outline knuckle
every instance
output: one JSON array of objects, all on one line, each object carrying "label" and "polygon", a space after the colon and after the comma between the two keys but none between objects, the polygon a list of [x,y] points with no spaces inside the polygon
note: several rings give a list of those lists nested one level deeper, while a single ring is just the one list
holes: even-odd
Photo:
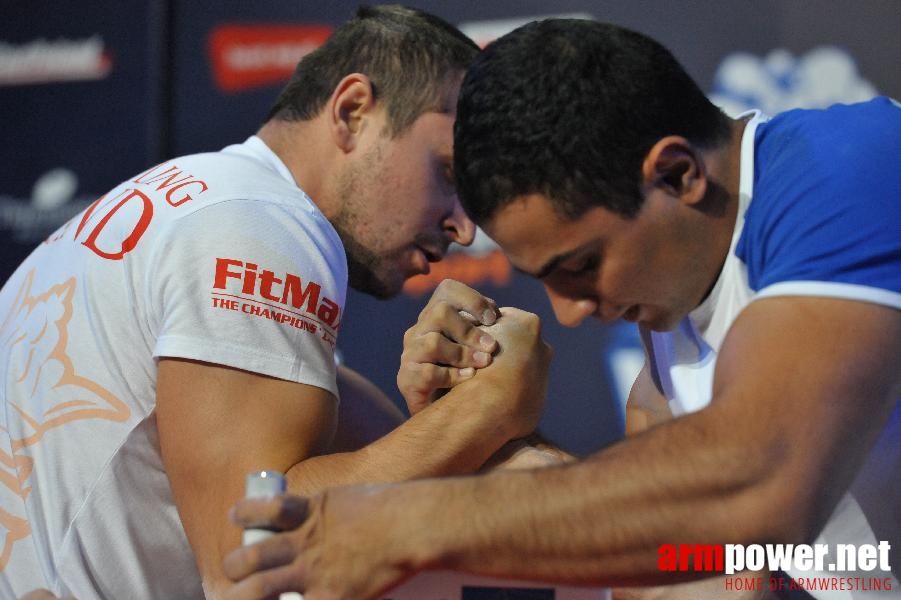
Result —
[{"label": "knuckle", "polygon": [[442,289],[447,290],[452,290],[459,289],[464,286],[460,282],[449,278],[444,278],[439,285]]},{"label": "knuckle", "polygon": [[432,301],[442,301],[447,297],[452,296],[457,282],[451,279],[445,278],[437,285],[432,296]]},{"label": "knuckle", "polygon": [[442,295],[437,292],[433,295],[425,305],[419,314],[417,325],[422,322],[427,320],[429,315],[434,309],[435,305],[442,302]]},{"label": "knuckle", "polygon": [[446,373],[447,369],[433,364],[423,365],[423,379],[434,385],[443,382],[446,378]]},{"label": "knuckle", "polygon": [[457,346],[455,354],[455,365],[460,366],[472,366],[470,364],[473,360],[473,351],[471,348],[464,346]]},{"label": "knuckle", "polygon": [[456,313],[456,309],[447,301],[441,300],[435,306],[434,310],[437,314],[437,317],[443,321],[448,319],[451,315]]},{"label": "knuckle", "polygon": [[402,378],[398,377],[397,384],[398,391],[405,397],[409,395],[414,394],[417,390],[417,386],[415,382],[410,378]]},{"label": "knuckle", "polygon": [[533,313],[526,312],[523,316],[524,322],[528,329],[536,333],[540,333],[541,329],[541,320],[539,316]]},{"label": "knuckle", "polygon": [[407,387],[415,387],[417,383],[422,377],[425,364],[411,361],[405,364],[399,372],[398,375],[398,380],[402,379]]},{"label": "knuckle", "polygon": [[523,317],[527,322],[531,322],[540,323],[540,317],[535,313],[524,311],[522,312]]},{"label": "knuckle", "polygon": [[443,336],[437,332],[431,332],[424,336],[422,343],[424,347],[424,350],[430,354],[435,354],[441,349]]},{"label": "knuckle", "polygon": [[400,367],[401,369],[409,367],[409,366],[418,362],[417,357],[421,351],[419,348],[423,344],[421,337],[413,339],[406,343],[401,353],[400,362]]},{"label": "knuckle", "polygon": [[480,340],[482,336],[486,333],[482,328],[478,327],[470,327],[465,333],[465,338],[466,344],[474,348],[480,347]]}]

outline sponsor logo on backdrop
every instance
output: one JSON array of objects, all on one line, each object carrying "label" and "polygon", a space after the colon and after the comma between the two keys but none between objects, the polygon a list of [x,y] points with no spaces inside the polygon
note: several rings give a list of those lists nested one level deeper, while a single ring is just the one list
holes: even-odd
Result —
[{"label": "sponsor logo on backdrop", "polygon": [[847,52],[836,47],[822,46],[797,57],[785,49],[774,49],[762,58],[746,52],[731,53],[722,62],[715,75],[711,100],[728,114],[735,116],[749,109],[759,109],[770,116],[794,108],[821,108],[836,103],[850,103],[864,101],[877,95],[877,88],[859,73],[855,59]]},{"label": "sponsor logo on backdrop", "polygon": [[[168,206],[177,208],[210,189],[204,181],[168,162],[155,166],[97,199],[80,215],[69,220],[44,240],[44,244],[54,244],[64,240],[78,242],[103,259],[117,261],[136,248],[152,221],[156,208]],[[131,182],[141,187],[130,187]]]},{"label": "sponsor logo on backdrop", "polygon": [[[169,206],[177,208],[208,190],[207,184],[193,175],[184,172],[171,162],[155,166],[90,203],[82,213],[71,218],[44,239],[44,245],[65,242],[76,242],[90,250],[102,259],[117,261],[136,248],[153,219],[155,208]],[[141,187],[129,187],[133,183]]]},{"label": "sponsor logo on backdrop", "polygon": [[30,198],[21,198],[0,194],[0,231],[17,243],[25,245],[33,245],[44,239],[58,227],[90,204],[97,196],[75,196],[79,181],[74,172],[65,168],[55,168],[41,175],[35,183]]},{"label": "sponsor logo on backdrop", "polygon": [[111,71],[113,62],[100,35],[94,35],[88,38],[76,39],[61,38],[56,40],[38,39],[22,44],[13,44],[0,41],[0,86],[43,84],[79,81],[99,80],[107,77]]},{"label": "sponsor logo on backdrop", "polygon": [[333,30],[332,25],[254,25],[226,24],[214,28],[209,36],[208,48],[214,82],[222,91],[237,92],[283,83],[289,79],[300,59],[320,46],[329,36]]}]

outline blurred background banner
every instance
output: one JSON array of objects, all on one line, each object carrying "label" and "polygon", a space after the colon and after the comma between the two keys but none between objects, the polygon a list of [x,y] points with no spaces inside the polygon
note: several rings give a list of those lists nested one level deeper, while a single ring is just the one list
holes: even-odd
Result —
[{"label": "blurred background banner", "polygon": [[[358,3],[345,0],[225,0],[202,2],[196,0],[30,1],[1,0],[0,15],[0,282],[5,281],[19,262],[52,231],[120,181],[175,155],[218,149],[253,134],[299,58],[323,42],[335,26],[351,16]],[[732,115],[754,107],[771,114],[795,107],[811,107],[862,100],[880,93],[901,99],[901,4],[896,0],[694,0],[685,3],[666,0],[493,0],[410,0],[407,4],[432,12],[456,24],[481,45],[527,21],[554,16],[602,19],[646,33],[667,45],[719,105]],[[402,296],[384,303],[351,291],[338,343],[345,362],[371,378],[402,405],[394,382],[405,329],[412,325],[434,286],[445,277],[460,279],[505,305],[517,305],[541,314],[547,339],[556,348],[543,433],[578,455],[594,451],[622,435],[622,403],[643,357],[632,326],[591,323],[570,331],[557,325],[540,284],[516,274],[490,240],[480,235],[473,247],[453,252],[428,275],[409,281]]]}]

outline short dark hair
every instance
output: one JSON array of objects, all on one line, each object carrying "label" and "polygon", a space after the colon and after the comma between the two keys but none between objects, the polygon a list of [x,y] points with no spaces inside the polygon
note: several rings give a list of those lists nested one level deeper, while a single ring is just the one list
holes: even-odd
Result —
[{"label": "short dark hair", "polygon": [[455,170],[458,192],[465,211],[478,224],[491,219],[502,206],[523,195],[538,193],[548,198],[562,217],[575,220],[593,206],[602,206],[627,219],[637,215],[643,202],[639,189],[641,161],[656,141],[668,135],[680,135],[701,147],[714,147],[730,136],[729,118],[713,105],[667,49],[655,41],[634,31],[595,21],[571,19],[552,19],[529,23],[494,41],[473,62],[464,80],[459,99],[455,132]]},{"label": "short dark hair", "polygon": [[354,17],[336,30],[323,45],[300,60],[290,81],[280,95],[266,118],[290,121],[309,120],[319,114],[342,78],[351,73],[362,73],[371,79],[376,98],[385,103],[390,135],[397,135],[407,128],[423,113],[440,109],[448,88],[449,77],[457,73],[463,73],[480,49],[475,43],[450,24],[435,16],[420,10],[397,5],[360,6]]}]

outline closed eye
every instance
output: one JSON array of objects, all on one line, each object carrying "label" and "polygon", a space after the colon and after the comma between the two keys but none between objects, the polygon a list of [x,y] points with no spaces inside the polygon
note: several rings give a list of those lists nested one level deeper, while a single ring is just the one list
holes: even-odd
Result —
[{"label": "closed eye", "polygon": [[448,195],[456,195],[456,183],[454,173],[453,162],[450,157],[437,157],[435,164],[435,174],[437,186],[438,184],[442,192]]},{"label": "closed eye", "polygon": [[560,271],[570,276],[579,276],[591,273],[595,271],[599,265],[599,258],[597,254],[592,254],[580,258],[571,265],[561,265]]},{"label": "closed eye", "polygon": [[455,187],[455,179],[453,165],[451,162],[444,163],[443,174],[445,180],[451,187]]}]

